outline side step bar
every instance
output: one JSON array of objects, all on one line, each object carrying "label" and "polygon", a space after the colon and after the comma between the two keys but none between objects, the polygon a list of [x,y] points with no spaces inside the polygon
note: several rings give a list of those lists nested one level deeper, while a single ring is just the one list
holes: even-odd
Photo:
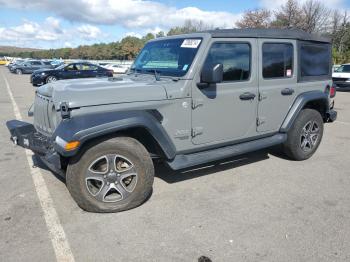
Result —
[{"label": "side step bar", "polygon": [[191,154],[183,155],[178,155],[171,161],[166,162],[172,170],[178,170],[199,165],[226,158],[236,156],[266,148],[276,145],[281,144],[285,142],[287,138],[286,134],[279,133],[272,136],[238,144],[224,147],[201,152]]}]

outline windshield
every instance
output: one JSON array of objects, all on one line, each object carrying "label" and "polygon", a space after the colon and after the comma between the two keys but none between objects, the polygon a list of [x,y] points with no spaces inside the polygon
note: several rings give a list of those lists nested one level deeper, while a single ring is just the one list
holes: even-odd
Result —
[{"label": "windshield", "polygon": [[64,69],[66,65],[67,64],[63,64],[55,68],[58,69],[61,70],[59,69]]},{"label": "windshield", "polygon": [[344,65],[340,66],[340,67],[336,69],[336,72],[350,73],[350,65]]},{"label": "windshield", "polygon": [[161,75],[181,77],[185,75],[189,69],[198,50],[202,40],[199,38],[192,38],[188,39],[182,38],[172,39],[160,40],[147,43],[136,59],[131,69],[131,70],[139,72],[157,73]]}]

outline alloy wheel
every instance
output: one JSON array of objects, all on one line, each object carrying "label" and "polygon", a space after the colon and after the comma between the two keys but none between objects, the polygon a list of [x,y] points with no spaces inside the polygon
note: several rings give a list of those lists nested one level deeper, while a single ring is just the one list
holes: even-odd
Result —
[{"label": "alloy wheel", "polygon": [[302,132],[300,138],[300,145],[301,149],[305,152],[310,152],[317,144],[320,134],[320,129],[318,125],[315,121],[310,121],[306,123],[307,124],[303,127]]},{"label": "alloy wheel", "polygon": [[89,193],[97,200],[103,202],[118,202],[130,196],[136,187],[138,176],[134,164],[130,160],[123,156],[116,154],[108,154],[94,160],[90,165],[86,172],[86,186]]}]

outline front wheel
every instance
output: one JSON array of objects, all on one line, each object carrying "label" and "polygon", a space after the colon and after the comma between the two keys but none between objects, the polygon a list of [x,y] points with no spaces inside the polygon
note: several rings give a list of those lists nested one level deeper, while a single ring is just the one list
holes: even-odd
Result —
[{"label": "front wheel", "polygon": [[18,75],[22,75],[23,73],[21,69],[16,69],[16,74]]},{"label": "front wheel", "polygon": [[68,189],[74,199],[81,208],[87,211],[94,212],[117,212],[130,209],[141,205],[148,197],[151,194],[154,177],[154,169],[152,160],[149,154],[142,144],[133,138],[125,137],[118,137],[97,143],[89,147],[80,155],[72,159],[67,169],[66,181]]},{"label": "front wheel", "polygon": [[287,141],[283,144],[284,151],[288,157],[294,160],[300,161],[301,160],[305,160],[311,157],[316,151],[319,146],[323,136],[323,131],[324,127],[323,120],[319,112],[315,110],[311,109],[303,109],[300,113],[287,135],[288,135]]},{"label": "front wheel", "polygon": [[48,76],[46,79],[46,83],[49,83],[57,81],[57,78],[54,76]]}]

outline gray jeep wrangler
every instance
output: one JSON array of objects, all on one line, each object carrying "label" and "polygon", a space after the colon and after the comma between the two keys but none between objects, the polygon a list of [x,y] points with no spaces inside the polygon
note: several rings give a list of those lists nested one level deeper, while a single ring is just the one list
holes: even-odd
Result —
[{"label": "gray jeep wrangler", "polygon": [[337,114],[330,105],[330,98],[335,95],[331,77],[331,44],[328,39],[292,30],[249,30],[218,30],[161,38],[148,42],[138,56],[127,75],[115,78],[58,81],[39,87],[36,92],[33,114],[34,124],[14,120],[6,122],[13,141],[20,146],[30,149],[45,162],[50,169],[65,176],[68,189],[79,206],[85,210],[95,212],[115,212],[133,208],[143,203],[151,195],[154,176],[154,158],[163,161],[173,170],[183,169],[281,144],[287,156],[295,161],[309,159],[316,151],[322,139],[324,123],[335,121]]}]

